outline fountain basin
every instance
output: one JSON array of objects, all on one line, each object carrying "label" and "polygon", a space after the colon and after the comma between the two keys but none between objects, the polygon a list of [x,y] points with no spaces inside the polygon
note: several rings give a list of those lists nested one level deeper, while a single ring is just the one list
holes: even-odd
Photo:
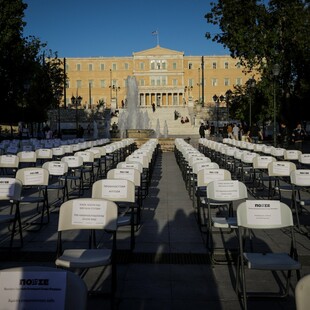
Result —
[{"label": "fountain basin", "polygon": [[127,138],[147,138],[151,137],[154,133],[154,130],[152,129],[128,129],[127,128],[126,133]]}]

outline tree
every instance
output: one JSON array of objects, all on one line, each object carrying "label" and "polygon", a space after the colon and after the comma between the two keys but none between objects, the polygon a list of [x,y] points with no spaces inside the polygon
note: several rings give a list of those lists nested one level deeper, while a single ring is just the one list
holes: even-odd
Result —
[{"label": "tree", "polygon": [[62,93],[64,77],[63,65],[56,53],[46,49],[47,45],[33,36],[23,38],[23,31],[25,24],[23,20],[24,16],[24,11],[28,6],[21,0],[0,0],[0,78],[1,88],[0,92],[1,98],[0,104],[2,109],[6,113],[1,113],[0,121],[7,123],[17,123],[18,121],[33,122],[39,122],[44,121],[47,117],[47,110],[52,107],[57,107],[59,100],[56,98]]},{"label": "tree", "polygon": [[[278,109],[280,115],[297,119],[304,115],[304,111],[309,111],[307,103],[310,98],[310,38],[308,34],[310,19],[309,0],[272,0],[268,2],[257,0],[220,0],[216,3],[212,3],[211,11],[204,16],[208,22],[219,26],[221,32],[214,35],[207,33],[206,37],[227,47],[230,51],[232,57],[238,58],[247,71],[257,70],[260,74],[262,85],[273,84],[273,78],[272,69],[275,64],[279,64],[281,69],[279,77],[276,84],[280,102]],[[263,104],[269,106],[268,111],[272,111],[272,96],[265,94],[263,98],[270,101]],[[260,91],[271,92],[272,88],[268,87]]]}]

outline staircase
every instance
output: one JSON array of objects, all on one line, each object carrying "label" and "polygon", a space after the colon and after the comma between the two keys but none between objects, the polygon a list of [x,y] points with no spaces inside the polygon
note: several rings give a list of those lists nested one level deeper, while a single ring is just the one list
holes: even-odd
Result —
[{"label": "staircase", "polygon": [[[157,120],[159,120],[160,130],[161,135],[164,135],[164,126],[166,121],[168,129],[168,136],[176,136],[193,135],[197,135],[200,128],[194,125],[194,120],[191,116],[187,107],[176,107],[157,107],[154,113],[151,108],[141,108],[147,110],[150,119],[151,125],[151,129],[154,129],[156,132]],[[187,123],[181,123],[181,117],[186,118],[187,116],[190,121]],[[174,113],[176,110],[180,116],[176,121]]]}]

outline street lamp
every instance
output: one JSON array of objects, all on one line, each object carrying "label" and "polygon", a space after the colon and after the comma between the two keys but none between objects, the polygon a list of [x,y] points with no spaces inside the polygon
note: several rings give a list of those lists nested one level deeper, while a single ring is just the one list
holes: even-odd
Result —
[{"label": "street lamp", "polygon": [[216,133],[217,137],[219,133],[219,103],[225,100],[225,97],[223,95],[219,96],[216,95],[216,93],[213,97],[213,101],[215,102],[216,108]]},{"label": "street lamp", "polygon": [[276,79],[279,75],[280,71],[280,67],[279,64],[274,64],[273,69],[272,67],[273,78],[274,76],[273,83],[273,99],[274,113],[274,117],[273,124],[274,122],[273,135],[273,143],[275,148],[276,146],[276,110]]},{"label": "street lamp", "polygon": [[229,106],[231,97],[233,92],[230,89],[226,91],[225,96],[226,105],[227,113],[227,118],[228,124],[230,119],[229,112]]},{"label": "street lamp", "polygon": [[187,90],[188,92],[188,100],[189,102],[189,98],[191,97],[191,92],[193,88],[193,86],[185,86],[184,88],[184,92],[185,94]]},{"label": "street lamp", "polygon": [[249,97],[250,101],[249,108],[249,125],[251,128],[252,122],[252,90],[256,85],[256,80],[253,78],[252,78],[247,81],[247,85],[249,88],[249,93],[250,91]]},{"label": "street lamp", "polygon": [[76,130],[78,133],[78,106],[80,106],[82,99],[82,97],[80,96],[76,97],[72,96],[71,99],[72,106],[75,106],[76,112],[76,117],[75,115],[76,121]]},{"label": "street lamp", "polygon": [[117,85],[112,85],[111,87],[110,85],[111,91],[113,91],[111,90],[115,91],[116,95],[115,97],[116,101],[116,109],[118,109],[118,101],[117,97],[118,99],[117,93],[120,89],[120,87],[115,86]]},{"label": "street lamp", "polygon": [[200,68],[198,68],[198,79],[199,83],[197,83],[197,85],[199,88],[199,98],[198,99],[200,103],[201,99],[201,88],[200,73]]},{"label": "street lamp", "polygon": [[61,96],[62,96],[60,92],[58,92],[55,94],[55,98],[57,102],[57,106],[58,118],[58,137],[62,136],[61,135],[61,127],[60,122],[61,124],[60,115],[60,102]]}]

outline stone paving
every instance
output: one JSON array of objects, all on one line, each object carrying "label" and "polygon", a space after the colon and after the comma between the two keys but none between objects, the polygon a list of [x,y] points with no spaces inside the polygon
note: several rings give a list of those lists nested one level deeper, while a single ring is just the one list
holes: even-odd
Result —
[{"label": "stone paving", "polygon": [[[159,154],[157,159],[151,183],[148,197],[143,201],[142,225],[136,233],[136,247],[132,253],[128,252],[129,244],[129,232],[125,230],[119,231],[117,244],[119,251],[117,269],[117,292],[113,301],[106,297],[98,296],[90,296],[88,302],[88,309],[159,309],[243,309],[234,289],[236,269],[233,264],[212,266],[209,261],[209,257],[205,242],[206,235],[199,231],[194,210],[173,152]],[[6,249],[1,251],[1,269],[26,265],[55,266],[58,215],[57,210],[52,208],[51,221],[38,232],[25,232],[23,249],[9,253]],[[289,297],[284,300],[273,300],[249,301],[249,309],[295,309],[295,304],[293,290],[296,284],[296,277],[294,273]],[[108,292],[110,287],[109,269],[102,275],[102,268],[95,268],[87,273],[84,279],[89,288],[96,289]],[[308,274],[310,270],[310,242],[308,234],[303,234],[296,233],[298,250],[302,264],[302,275]],[[270,273],[258,273],[251,276],[249,285],[259,289],[274,288],[278,279]],[[270,236],[268,246],[273,247],[285,239],[284,235]],[[306,230],[309,226],[309,212],[305,209],[303,223]],[[86,191],[84,196],[89,198],[90,192]],[[78,242],[72,238],[71,243]]]}]

